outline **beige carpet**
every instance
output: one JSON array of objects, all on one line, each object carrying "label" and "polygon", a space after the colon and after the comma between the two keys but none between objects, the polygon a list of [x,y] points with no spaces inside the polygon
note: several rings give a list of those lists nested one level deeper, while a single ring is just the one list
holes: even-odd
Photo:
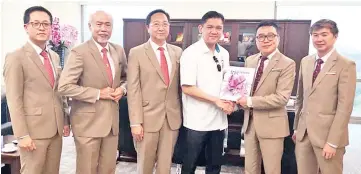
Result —
[{"label": "beige carpet", "polygon": [[[63,149],[62,153],[60,170],[60,174],[75,174],[76,168],[76,156],[75,147],[73,139],[73,137],[67,137],[63,139]],[[136,163],[122,162],[118,162],[116,170],[116,174],[137,174],[136,171]],[[241,167],[231,166],[224,166],[223,165],[221,174],[243,174],[242,168]],[[202,167],[198,167],[196,172],[194,173],[199,174],[204,174],[204,168]],[[177,169],[175,164],[174,164],[171,171],[171,174],[177,174],[176,169]],[[116,158],[116,154],[115,153],[114,158]]]}]

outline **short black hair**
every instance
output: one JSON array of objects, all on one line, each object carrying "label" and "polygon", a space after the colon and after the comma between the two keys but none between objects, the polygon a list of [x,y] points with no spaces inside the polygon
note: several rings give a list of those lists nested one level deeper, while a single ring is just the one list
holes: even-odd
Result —
[{"label": "short black hair", "polygon": [[162,9],[157,9],[152,11],[147,15],[146,20],[146,25],[149,25],[151,21],[151,18],[154,14],[159,13],[163,13],[165,16],[166,14],[166,16],[168,20],[168,22],[170,21],[170,17],[168,13]]},{"label": "short black hair", "polygon": [[41,6],[33,6],[31,7],[26,10],[25,10],[23,19],[24,23],[25,24],[29,23],[30,19],[30,14],[36,11],[39,11],[44,12],[48,14],[50,19],[50,23],[52,24],[53,18],[51,13],[45,8]]},{"label": "short black hair", "polygon": [[310,27],[310,31],[309,32],[311,36],[312,32],[323,28],[329,28],[331,32],[334,36],[337,36],[339,32],[337,25],[337,23],[332,20],[326,19],[322,19],[316,22]]},{"label": "short black hair", "polygon": [[206,23],[208,19],[213,18],[217,18],[221,19],[224,24],[225,21],[224,16],[220,13],[219,13],[216,11],[208,11],[208,12],[204,14],[201,20],[201,24],[202,24]]},{"label": "short black hair", "polygon": [[257,25],[256,30],[257,32],[259,28],[267,26],[271,26],[275,28],[277,33],[279,33],[279,29],[280,29],[279,27],[274,21],[270,20],[264,20],[266,21],[262,21]]}]

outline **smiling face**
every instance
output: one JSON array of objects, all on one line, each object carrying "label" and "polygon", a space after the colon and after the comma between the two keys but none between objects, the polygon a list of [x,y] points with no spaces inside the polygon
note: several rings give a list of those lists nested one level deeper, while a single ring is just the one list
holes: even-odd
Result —
[{"label": "smiling face", "polygon": [[104,12],[100,11],[98,11],[91,16],[91,20],[88,25],[89,25],[89,28],[92,34],[92,38],[103,47],[107,44],[111,36],[113,27],[113,20],[111,16]]},{"label": "smiling face", "polygon": [[267,56],[276,50],[279,44],[279,36],[278,36],[276,28],[272,26],[265,26],[258,28],[256,38],[257,36],[256,43],[257,47],[260,52],[261,52],[263,56]]},{"label": "smiling face", "polygon": [[223,22],[221,18],[208,18],[205,23],[201,25],[199,25],[199,32],[202,33],[202,37],[206,44],[209,45],[214,45],[218,43],[223,33]]},{"label": "smiling face", "polygon": [[160,13],[156,13],[151,16],[150,23],[147,27],[148,32],[152,40],[157,43],[160,43],[165,42],[169,34],[170,26],[167,16],[163,13],[159,12]]},{"label": "smiling face", "polygon": [[319,54],[320,55],[324,55],[328,53],[333,47],[337,39],[337,35],[334,35],[329,28],[324,27],[317,30],[312,31],[311,35],[312,39],[313,45],[316,49]]},{"label": "smiling face", "polygon": [[35,11],[31,13],[30,12],[29,18],[30,16],[29,22],[26,24],[24,24],[24,27],[31,41],[36,44],[43,44],[49,40],[51,33],[52,29],[51,28],[51,24],[50,17],[46,12],[40,11]]}]

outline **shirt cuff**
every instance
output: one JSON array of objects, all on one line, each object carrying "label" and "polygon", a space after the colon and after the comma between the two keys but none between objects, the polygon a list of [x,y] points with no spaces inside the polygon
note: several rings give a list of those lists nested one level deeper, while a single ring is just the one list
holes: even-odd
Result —
[{"label": "shirt cuff", "polygon": [[130,127],[142,126],[140,125],[142,124],[134,124],[130,125]]},{"label": "shirt cuff", "polygon": [[337,147],[337,146],[332,144],[328,142],[327,143],[327,144],[336,149]]},{"label": "shirt cuff", "polygon": [[251,108],[253,107],[252,98],[253,97],[247,97],[247,105],[250,109]]},{"label": "shirt cuff", "polygon": [[121,86],[121,87],[123,91],[123,95],[126,95],[127,91],[125,87]]},{"label": "shirt cuff", "polygon": [[100,98],[100,90],[98,90],[97,100],[101,99]]},{"label": "shirt cuff", "polygon": [[27,137],[29,137],[29,135],[25,135],[25,136],[18,137],[19,140],[23,139]]}]

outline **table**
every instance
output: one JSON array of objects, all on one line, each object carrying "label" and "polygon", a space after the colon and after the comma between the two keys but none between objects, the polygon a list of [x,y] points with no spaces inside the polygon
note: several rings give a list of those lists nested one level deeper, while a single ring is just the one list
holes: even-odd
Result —
[{"label": "table", "polygon": [[[20,174],[21,165],[20,162],[20,154],[18,149],[16,152],[10,153],[1,153],[1,163],[8,164],[10,165],[11,169],[11,174]],[[12,135],[6,135],[8,136],[4,136],[3,143],[3,144],[12,143],[13,140],[15,140],[15,137]]]}]

